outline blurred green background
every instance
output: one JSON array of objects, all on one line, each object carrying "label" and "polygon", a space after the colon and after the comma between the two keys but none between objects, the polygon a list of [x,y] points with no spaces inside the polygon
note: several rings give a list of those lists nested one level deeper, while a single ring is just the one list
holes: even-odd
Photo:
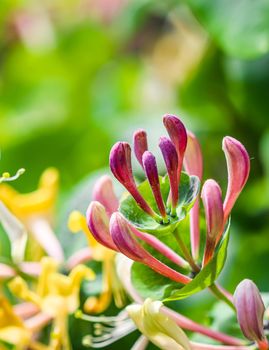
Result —
[{"label": "blurred green background", "polygon": [[[142,127],[148,130],[151,148],[157,149],[158,137],[164,133],[162,126],[162,115],[167,112],[179,115],[188,127],[199,137],[204,153],[205,178],[211,177],[220,182],[225,193],[227,181],[226,165],[220,144],[224,135],[230,135],[239,139],[248,149],[251,159],[251,172],[250,179],[233,212],[232,229],[228,263],[222,275],[225,284],[231,291],[242,278],[252,278],[262,290],[269,291],[269,282],[266,270],[269,263],[269,27],[269,0],[185,0],[39,0],[0,0],[0,120],[1,170],[13,172],[22,166],[28,171],[13,185],[22,191],[35,189],[40,174],[48,166],[56,166],[61,172],[61,197],[58,207],[60,212],[70,194],[81,180],[98,169],[107,167],[110,147],[117,140],[131,140],[134,129]],[[202,311],[192,310],[194,316]],[[188,308],[188,303],[184,303],[183,308]]]}]

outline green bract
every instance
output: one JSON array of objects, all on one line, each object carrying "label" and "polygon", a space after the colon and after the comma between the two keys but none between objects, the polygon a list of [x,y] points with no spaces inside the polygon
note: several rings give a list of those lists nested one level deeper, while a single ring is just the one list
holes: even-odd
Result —
[{"label": "green bract", "polygon": [[227,254],[227,250],[229,238],[229,230],[230,224],[228,224],[222,239],[219,244],[212,260],[195,276],[191,282],[186,285],[182,286],[155,272],[148,267],[140,263],[135,262],[132,267],[132,281],[137,291],[145,298],[149,296],[154,299],[160,299],[164,301],[180,300],[188,297],[212,285],[218,277],[224,266]]},{"label": "green bract", "polygon": [[[169,233],[173,232],[179,223],[181,221],[185,218],[188,212],[191,208],[199,192],[200,184],[198,177],[194,176],[190,176],[183,172],[181,174],[179,190],[179,199],[177,209],[177,217],[175,218],[168,215],[169,219],[169,224],[160,224],[157,222],[150,216],[141,209],[131,195],[128,195],[121,201],[119,210],[127,220],[140,230],[150,233]],[[139,191],[154,211],[158,212],[158,208],[155,201],[149,182],[146,180],[138,186]],[[170,187],[168,175],[164,177],[160,177],[160,186],[163,199],[166,204],[169,193]]]}]

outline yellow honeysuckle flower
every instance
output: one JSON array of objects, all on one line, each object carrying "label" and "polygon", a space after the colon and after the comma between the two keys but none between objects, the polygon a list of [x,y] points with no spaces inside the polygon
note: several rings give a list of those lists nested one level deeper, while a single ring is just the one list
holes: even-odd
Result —
[{"label": "yellow honeysuckle flower", "polygon": [[59,174],[57,170],[53,168],[48,168],[42,174],[39,182],[38,189],[30,193],[23,194],[18,192],[10,186],[5,183],[0,185],[0,198],[5,204],[17,217],[23,221],[27,221],[30,216],[42,214],[51,214],[57,197],[58,191]]},{"label": "yellow honeysuckle flower", "polygon": [[88,313],[101,313],[110,305],[111,301],[113,295],[115,303],[119,308],[123,307],[125,300],[125,294],[116,273],[115,263],[115,259],[116,253],[113,251],[105,247],[95,240],[95,239],[88,228],[87,224],[86,219],[79,211],[74,211],[70,214],[68,222],[68,226],[71,232],[75,233],[82,231],[86,235],[89,245],[92,250],[93,259],[102,262],[102,276],[103,274],[102,292],[99,297],[89,297],[86,301],[84,305],[84,310]]},{"label": "yellow honeysuckle flower", "polygon": [[178,350],[191,350],[191,346],[189,341],[186,335],[180,327],[171,319],[160,311],[163,304],[159,301],[154,301],[150,299],[146,299],[143,305],[136,304],[127,306],[127,311],[130,317],[134,322],[139,330],[153,343],[161,349]]},{"label": "yellow honeysuckle flower", "polygon": [[35,289],[31,290],[26,283],[21,277],[17,276],[9,283],[9,287],[13,294],[19,298],[33,303],[39,307],[40,311],[50,316],[53,320],[53,330],[50,345],[51,349],[59,349],[62,347],[67,350],[71,348],[68,333],[68,315],[74,313],[79,306],[79,292],[81,283],[84,278],[91,280],[95,279],[95,276],[92,270],[83,265],[78,265],[72,269],[68,276],[63,275],[58,272],[59,264],[56,260],[45,256],[41,261],[42,270]]},{"label": "yellow honeysuckle flower", "polygon": [[15,314],[12,307],[8,301],[4,296],[0,296],[0,340],[15,346],[17,350],[23,350],[26,346],[30,344],[32,334],[24,325],[21,319],[17,316]]},{"label": "yellow honeysuckle flower", "polygon": [[[29,241],[30,245],[34,245],[35,241],[51,256],[60,261],[64,260],[62,248],[51,227],[51,222],[53,218],[53,212],[58,193],[59,174],[57,170],[53,168],[47,168],[41,176],[37,190],[29,193],[20,193],[14,189],[9,185],[5,183],[0,183],[0,199],[4,204],[18,220],[22,222],[28,232],[29,231],[34,239]],[[37,247],[34,249],[30,249],[32,255],[35,254],[35,257],[31,256],[30,259],[32,258],[39,259],[44,253]]]}]

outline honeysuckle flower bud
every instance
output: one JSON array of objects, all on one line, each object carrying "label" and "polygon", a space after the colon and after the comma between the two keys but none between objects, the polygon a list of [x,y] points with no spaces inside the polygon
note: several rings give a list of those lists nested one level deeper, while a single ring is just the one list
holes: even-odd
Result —
[{"label": "honeysuckle flower bud", "polygon": [[183,159],[187,144],[187,133],[184,125],[180,120],[179,118],[173,115],[166,114],[163,118],[163,122],[174,145],[176,149],[178,157],[178,175],[179,177],[182,167]]},{"label": "honeysuckle flower bud", "polygon": [[142,263],[148,266],[155,271],[160,274],[180,283],[186,284],[190,282],[192,279],[174,270],[163,263],[154,257],[139,244],[132,229],[132,227],[127,221],[120,213],[117,212],[112,215],[110,222],[110,230],[112,238],[119,251],[131,259]]},{"label": "honeysuckle flower bud", "polygon": [[137,159],[140,164],[142,167],[143,169],[143,163],[142,159],[144,152],[148,151],[147,135],[145,131],[141,129],[136,131],[133,136],[134,151]]},{"label": "honeysuckle flower bud", "polygon": [[166,166],[169,178],[170,184],[171,193],[171,197],[172,211],[175,211],[177,204],[179,196],[178,188],[179,184],[178,169],[178,157],[176,149],[172,142],[167,138],[165,137],[161,137],[160,139],[159,146],[163,155],[163,156]]},{"label": "honeysuckle flower bud", "polygon": [[113,186],[112,180],[109,175],[104,175],[96,182],[93,188],[92,196],[92,200],[100,202],[105,208],[109,216],[118,209],[119,203],[119,202],[114,191]]},{"label": "honeysuckle flower bud", "polygon": [[224,222],[226,222],[229,215],[234,204],[242,190],[248,178],[250,169],[250,159],[248,153],[243,145],[237,140],[228,136],[223,139],[222,148],[225,154],[227,164],[228,174],[228,185],[226,194],[224,202]]},{"label": "honeysuckle flower bud", "polygon": [[96,201],[92,201],[94,202],[91,202],[86,213],[87,221],[89,229],[96,240],[97,241],[101,244],[108,248],[116,251],[118,250],[116,246],[111,237],[109,230],[109,218],[103,205]]},{"label": "honeysuckle flower bud", "polygon": [[[188,138],[187,139],[187,145],[184,157],[184,165],[186,172],[190,175],[197,175],[201,182],[203,173],[203,160],[201,148],[199,142],[195,136],[192,132],[188,131],[187,134]],[[190,212],[190,225],[191,245],[192,255],[194,259],[198,259],[199,255],[200,237],[199,211],[199,198],[197,198],[195,202],[193,207]]]},{"label": "honeysuckle flower bud", "polygon": [[166,211],[161,192],[156,160],[154,156],[151,152],[147,151],[143,153],[142,161],[143,165],[146,175],[151,186],[152,191],[156,201],[157,205],[162,217],[165,219],[167,215],[166,216]]},{"label": "honeysuckle flower bud", "polygon": [[189,340],[184,332],[174,321],[164,314],[163,314],[161,310],[162,304],[160,301],[153,301],[150,299],[146,299],[143,305],[135,304],[127,306],[127,311],[129,315],[136,325],[139,330],[154,344],[161,349],[168,350],[191,350],[191,346]]},{"label": "honeysuckle flower bud", "polygon": [[201,195],[205,211],[207,230],[205,251],[203,261],[203,265],[206,265],[213,256],[217,238],[219,235],[223,227],[223,221],[224,213],[223,215],[222,195],[221,190],[219,186],[216,181],[210,179],[205,182],[203,186]]},{"label": "honeysuckle flower bud", "polygon": [[136,201],[140,207],[152,217],[156,217],[156,214],[141,195],[138,190],[133,176],[131,161],[131,149],[129,144],[125,142],[117,142],[112,148],[110,154],[110,167],[112,172],[119,182],[126,188]]},{"label": "honeysuckle flower bud", "polygon": [[235,291],[234,296],[234,304],[236,308],[238,322],[243,333],[248,340],[256,341],[260,349],[260,350],[264,350],[268,349],[268,343],[264,333],[263,322],[265,307],[258,289],[254,282],[248,279],[246,279],[240,282]]}]

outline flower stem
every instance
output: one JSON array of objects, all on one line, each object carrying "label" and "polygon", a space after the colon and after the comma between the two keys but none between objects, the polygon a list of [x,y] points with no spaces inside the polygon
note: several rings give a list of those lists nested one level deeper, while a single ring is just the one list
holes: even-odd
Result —
[{"label": "flower stem", "polygon": [[214,283],[209,287],[208,287],[209,289],[216,297],[224,302],[235,311],[235,307],[231,300],[230,301],[227,297],[219,287]]},{"label": "flower stem", "polygon": [[173,234],[181,249],[185,259],[188,261],[193,271],[197,273],[200,271],[200,267],[196,264],[187,247],[181,237],[178,231],[178,229],[176,229],[173,233]]}]

